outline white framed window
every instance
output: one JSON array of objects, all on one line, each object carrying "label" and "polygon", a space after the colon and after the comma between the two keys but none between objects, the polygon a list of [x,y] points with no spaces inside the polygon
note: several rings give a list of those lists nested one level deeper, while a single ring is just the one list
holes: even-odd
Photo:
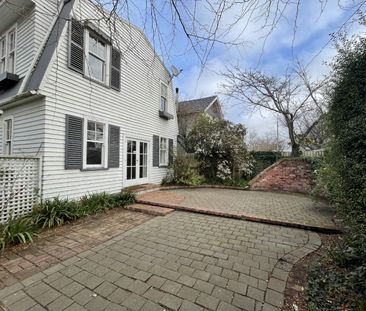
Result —
[{"label": "white framed window", "polygon": [[160,137],[159,148],[159,165],[164,166],[168,165],[168,139],[163,137]]},{"label": "white framed window", "polygon": [[161,82],[160,85],[160,111],[166,111],[167,109],[167,99],[168,87],[165,83]]},{"label": "white framed window", "polygon": [[109,57],[110,45],[106,44],[99,36],[88,30],[86,30],[87,34],[86,55],[86,71],[89,77],[105,84],[109,83],[109,69],[110,71]]},{"label": "white framed window", "polygon": [[0,73],[6,72],[15,73],[16,69],[16,29],[17,28],[13,27],[2,35],[1,37],[0,35]]},{"label": "white framed window", "polygon": [[13,73],[15,73],[15,58],[16,38],[16,34],[15,29],[13,29],[8,33],[8,37],[7,56],[7,71]]},{"label": "white framed window", "polygon": [[101,168],[105,167],[106,159],[107,155],[106,154],[107,150],[106,146],[107,128],[106,124],[90,120],[86,120],[86,131],[84,149],[84,168]]},{"label": "white framed window", "polygon": [[13,144],[13,118],[11,117],[4,119],[4,131],[3,135],[4,139],[4,148],[3,153],[4,155],[8,155],[12,154]]},{"label": "white framed window", "polygon": [[2,73],[6,71],[6,36],[4,36],[0,38],[0,73]]}]

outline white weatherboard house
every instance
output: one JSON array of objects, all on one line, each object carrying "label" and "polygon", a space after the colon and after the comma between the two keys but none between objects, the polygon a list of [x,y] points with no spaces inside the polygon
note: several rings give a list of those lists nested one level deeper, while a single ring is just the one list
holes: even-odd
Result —
[{"label": "white weatherboard house", "polygon": [[103,192],[115,193],[128,186],[146,183],[159,183],[166,174],[166,168],[172,158],[172,150],[176,143],[178,128],[171,76],[142,31],[114,16],[107,22],[110,13],[101,10],[91,0],[0,0],[0,108],[2,112],[0,123],[0,153],[3,159],[7,156],[42,156],[41,197],[48,198],[57,196],[78,198],[88,193]]}]

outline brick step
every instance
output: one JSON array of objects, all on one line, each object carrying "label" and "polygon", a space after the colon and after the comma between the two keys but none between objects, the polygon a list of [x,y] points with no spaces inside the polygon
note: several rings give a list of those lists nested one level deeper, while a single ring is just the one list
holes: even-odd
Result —
[{"label": "brick step", "polygon": [[174,209],[145,204],[134,204],[126,207],[126,209],[139,212],[146,214],[157,216],[164,216],[174,211]]}]

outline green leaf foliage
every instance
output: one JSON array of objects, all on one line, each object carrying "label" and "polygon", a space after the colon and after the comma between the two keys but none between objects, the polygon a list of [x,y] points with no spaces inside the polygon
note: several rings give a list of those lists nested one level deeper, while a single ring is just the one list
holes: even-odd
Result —
[{"label": "green leaf foliage", "polygon": [[2,250],[6,247],[18,244],[28,243],[29,242],[33,242],[33,237],[37,230],[32,221],[31,217],[22,217],[20,218],[10,218],[6,224],[0,225],[0,249]]},{"label": "green leaf foliage", "polygon": [[246,147],[245,140],[246,130],[244,126],[240,124],[234,124],[230,121],[213,119],[202,114],[195,122],[188,136],[188,149],[193,153],[200,164],[199,171],[207,179],[219,179],[224,180],[233,178],[234,172],[238,171],[250,173],[252,162]]},{"label": "green leaf foliage", "polygon": [[[329,139],[329,144],[322,167],[317,171],[317,188],[330,199],[331,203],[337,207],[337,214],[344,222],[346,233],[341,242],[330,250],[329,255],[332,263],[324,266],[322,271],[316,271],[311,274],[307,285],[307,300],[311,310],[366,310],[366,151],[366,38],[355,38],[349,41],[343,40],[343,44],[338,46],[338,55],[333,63],[332,82],[332,88],[330,96],[329,111],[327,117],[327,127]],[[327,305],[327,301],[333,302]]]}]

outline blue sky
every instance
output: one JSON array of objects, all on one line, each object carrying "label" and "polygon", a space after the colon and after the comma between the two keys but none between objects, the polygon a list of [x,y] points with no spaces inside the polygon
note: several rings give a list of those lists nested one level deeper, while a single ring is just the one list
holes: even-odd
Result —
[{"label": "blue sky", "polygon": [[[174,65],[184,71],[174,81],[174,86],[179,87],[181,100],[213,95],[218,93],[223,104],[226,118],[234,122],[244,123],[247,127],[249,132],[254,131],[261,135],[275,130],[276,124],[276,117],[265,111],[251,113],[241,104],[233,101],[220,94],[220,84],[223,80],[219,73],[225,71],[226,66],[233,64],[238,64],[244,69],[251,69],[255,68],[274,75],[280,75],[290,66],[295,56],[305,64],[310,63],[308,69],[314,79],[320,78],[330,70],[323,62],[330,60],[336,54],[331,44],[322,49],[330,38],[330,34],[338,30],[354,11],[359,0],[347,0],[341,1],[343,8],[338,5],[338,0],[328,0],[322,9],[319,0],[302,0],[299,10],[296,35],[293,34],[296,6],[291,5],[285,10],[286,19],[282,19],[264,44],[264,36],[268,31],[260,28],[264,20],[260,19],[249,21],[246,17],[241,20],[227,34],[224,28],[231,24],[237,15],[238,7],[234,7],[223,15],[221,28],[218,33],[226,33],[219,38],[228,42],[241,33],[237,41],[242,41],[246,43],[235,47],[221,44],[216,44],[202,69],[199,58],[192,49],[179,23],[173,28],[170,23],[170,9],[164,0],[156,1],[161,38],[152,29],[150,19],[144,20],[145,0],[135,2],[137,8],[131,16],[132,21],[143,28],[168,67]],[[204,1],[198,1],[197,19],[208,24],[213,16],[208,11]],[[349,31],[354,34],[362,31],[361,27],[355,24]],[[185,0],[184,4],[188,7],[193,6],[194,0]],[[188,18],[183,14],[182,18],[186,21],[189,29]],[[282,130],[282,135],[286,137],[286,132]],[[262,12],[256,11],[257,16]],[[171,30],[174,29],[174,37]]]}]

